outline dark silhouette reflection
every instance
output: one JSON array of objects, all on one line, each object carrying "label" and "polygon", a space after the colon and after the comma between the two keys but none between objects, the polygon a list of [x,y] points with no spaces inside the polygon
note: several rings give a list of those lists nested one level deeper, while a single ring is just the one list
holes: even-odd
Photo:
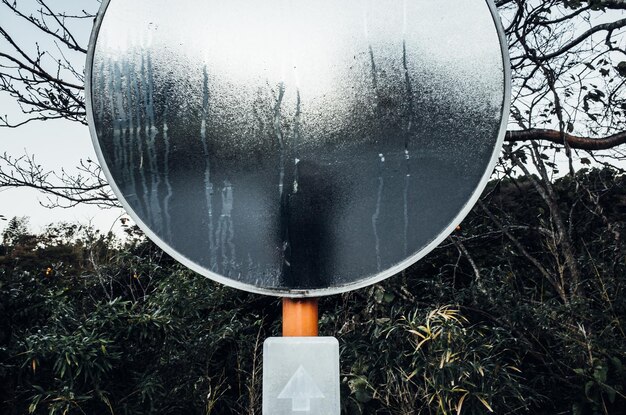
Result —
[{"label": "dark silhouette reflection", "polygon": [[333,267],[334,239],[333,219],[336,214],[335,210],[340,204],[340,194],[338,186],[333,180],[333,175],[329,168],[308,160],[302,160],[297,163],[297,177],[294,181],[294,190],[284,198],[281,207],[281,224],[284,234],[284,246],[285,250],[281,285],[288,287],[297,287],[303,289],[328,287],[333,280]]},{"label": "dark silhouette reflection", "polygon": [[[173,26],[163,11],[144,0],[110,2],[98,34],[91,68],[91,108],[102,163],[130,212],[167,252],[209,277],[250,290],[277,293],[349,286],[369,279],[421,252],[456,220],[479,185],[494,151],[503,114],[503,62],[492,17],[484,3],[452,0],[463,8],[425,1],[304,1],[287,9],[277,1],[246,3],[190,0],[183,5],[203,19]],[[236,16],[251,27],[242,31],[239,24],[223,24],[224,16]],[[447,39],[445,48],[433,47],[431,39]],[[453,36],[452,27],[467,27],[462,36]]]}]

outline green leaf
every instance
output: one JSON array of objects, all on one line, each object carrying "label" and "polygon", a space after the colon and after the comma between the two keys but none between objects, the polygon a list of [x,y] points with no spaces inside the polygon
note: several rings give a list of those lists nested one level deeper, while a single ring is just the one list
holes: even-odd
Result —
[{"label": "green leaf", "polygon": [[572,406],[572,415],[582,415],[583,413],[582,405],[579,403],[574,403]]},{"label": "green leaf", "polygon": [[594,400],[592,396],[591,395],[592,390],[595,384],[595,382],[590,380],[585,385],[585,396],[591,401],[593,401]]},{"label": "green leaf", "polygon": [[596,380],[601,383],[605,383],[607,379],[608,369],[608,367],[604,364],[598,364],[594,369],[594,373],[593,375]]},{"label": "green leaf", "polygon": [[617,375],[621,376],[623,372],[623,365],[620,359],[616,357],[611,357],[610,360],[611,363],[614,368]]},{"label": "green leaf", "polygon": [[610,403],[613,404],[615,400],[616,394],[616,390],[608,385],[603,384],[602,387],[602,388],[606,393]]},{"label": "green leaf", "polygon": [[386,292],[383,298],[383,300],[385,303],[389,303],[393,301],[395,299],[395,295],[393,293],[387,292]]},{"label": "green leaf", "polygon": [[370,401],[373,397],[364,389],[360,389],[356,390],[355,395],[356,400],[362,403],[366,403]]}]

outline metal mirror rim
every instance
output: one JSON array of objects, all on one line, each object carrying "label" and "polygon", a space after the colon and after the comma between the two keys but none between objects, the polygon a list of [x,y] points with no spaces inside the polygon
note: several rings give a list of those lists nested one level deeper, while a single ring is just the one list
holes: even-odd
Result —
[{"label": "metal mirror rim", "polygon": [[503,63],[504,73],[504,95],[502,105],[502,115],[498,137],[489,163],[478,185],[465,205],[445,229],[441,232],[428,244],[417,253],[408,257],[391,267],[373,276],[352,283],[321,289],[300,289],[268,288],[260,287],[234,280],[212,272],[195,263],[170,246],[151,230],[149,226],[136,214],[124,197],[114,180],[105,160],[96,131],[93,110],[91,81],[96,44],[102,23],[111,0],[103,0],[94,23],[89,43],[85,69],[85,94],[86,112],[90,133],[96,154],[109,185],[126,212],[153,242],[176,260],[195,272],[215,281],[234,288],[249,292],[280,297],[317,297],[338,294],[365,287],[379,282],[400,272],[423,258],[442,242],[471,211],[488,182],[498,159],[507,129],[511,96],[511,76],[510,61],[506,36],[496,7],[493,0],[485,0],[490,11],[498,35]]}]

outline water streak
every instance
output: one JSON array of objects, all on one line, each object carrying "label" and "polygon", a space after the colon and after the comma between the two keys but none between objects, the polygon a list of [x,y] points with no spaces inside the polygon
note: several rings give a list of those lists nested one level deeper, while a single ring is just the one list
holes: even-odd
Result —
[{"label": "water streak", "polygon": [[300,139],[301,108],[301,101],[300,92],[298,89],[296,92],[296,111],[294,117],[294,130],[292,143],[292,153],[294,161],[293,193],[298,193],[298,175],[299,153],[298,146]]},{"label": "water streak", "polygon": [[279,195],[282,199],[283,192],[285,169],[284,140],[281,123],[282,109],[282,103],[285,92],[285,86],[282,81],[278,86],[278,96],[277,96],[274,108],[274,117],[273,121],[274,127],[274,131],[279,147]]},{"label": "water streak", "polygon": [[232,184],[226,179],[221,193],[222,203],[222,208],[216,232],[216,240],[218,241],[222,257],[222,268],[221,272],[226,276],[230,276],[235,269],[236,260],[235,251],[235,245],[233,241],[235,233],[231,214],[232,212],[234,201]]},{"label": "water streak", "polygon": [[385,159],[384,155],[381,153],[379,156],[379,168],[378,185],[376,205],[375,211],[371,218],[375,243],[375,249],[377,265],[377,270],[381,272],[381,262],[380,243],[378,229],[378,222],[380,214],[381,208],[382,197],[384,185],[383,170]]},{"label": "water streak", "polygon": [[202,111],[202,116],[200,133],[203,149],[203,153],[205,161],[204,179],[204,187],[205,199],[207,204],[209,249],[209,266],[212,271],[218,271],[217,250],[218,248],[214,236],[213,213],[213,184],[211,181],[211,166],[209,150],[207,141],[206,130],[208,118],[209,106],[209,82],[206,64],[203,69],[203,88]]},{"label": "water streak", "polygon": [[160,186],[160,174],[158,166],[158,158],[156,144],[156,139],[158,132],[155,123],[154,98],[154,84],[153,69],[151,55],[148,50],[146,58],[146,78],[145,80],[147,101],[146,102],[146,115],[147,121],[145,130],[147,141],[147,145],[151,182],[150,197],[150,205],[153,206],[155,225],[163,227],[163,219],[160,204],[160,198],[158,190]]},{"label": "water streak", "polygon": [[412,131],[414,124],[414,103],[413,88],[407,61],[406,41],[407,21],[407,0],[403,0],[403,29],[402,52],[402,63],[404,71],[406,110],[404,116],[406,123],[404,138],[405,170],[403,197],[403,211],[404,219],[403,238],[404,254],[408,255],[408,229],[409,225],[408,204],[408,196],[411,176],[410,167],[410,159],[409,148]]}]

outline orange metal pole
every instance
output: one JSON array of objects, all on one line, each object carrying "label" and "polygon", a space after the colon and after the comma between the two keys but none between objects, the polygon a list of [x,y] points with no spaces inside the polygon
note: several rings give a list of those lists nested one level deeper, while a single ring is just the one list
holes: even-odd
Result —
[{"label": "orange metal pole", "polygon": [[283,321],[282,328],[284,337],[303,336],[318,336],[318,298],[283,298]]}]

